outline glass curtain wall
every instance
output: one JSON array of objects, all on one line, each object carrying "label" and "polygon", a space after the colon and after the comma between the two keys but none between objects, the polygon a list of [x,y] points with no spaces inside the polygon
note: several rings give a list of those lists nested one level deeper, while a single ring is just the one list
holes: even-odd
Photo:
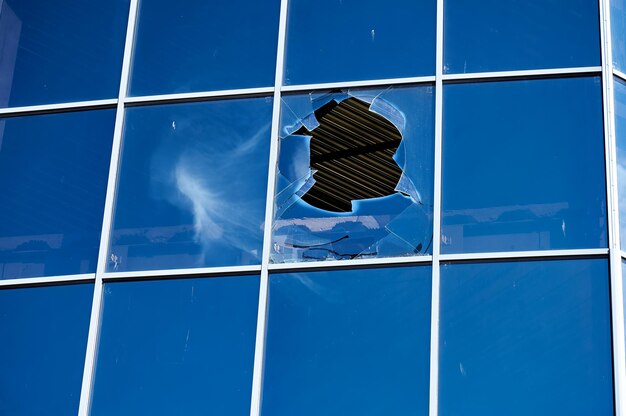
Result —
[{"label": "glass curtain wall", "polygon": [[626,77],[622,71],[625,19],[623,0],[365,0],[232,0],[228,1],[60,0],[45,6],[34,0],[0,0],[0,189],[4,196],[0,211],[0,414],[121,415],[217,414],[258,416],[527,414],[620,415],[626,381],[621,239],[625,213]]}]

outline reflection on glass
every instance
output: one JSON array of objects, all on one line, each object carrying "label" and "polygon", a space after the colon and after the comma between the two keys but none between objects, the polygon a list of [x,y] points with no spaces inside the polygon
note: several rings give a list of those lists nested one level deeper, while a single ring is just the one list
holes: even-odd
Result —
[{"label": "reflection on glass", "polygon": [[0,372],[0,414],[13,416],[40,415],[77,415],[83,372],[93,290],[92,284],[72,285],[0,290]]},{"label": "reflection on glass", "polygon": [[0,6],[0,107],[17,106],[112,98],[118,95],[124,41],[129,4],[129,0],[109,0],[105,2],[93,0],[60,0],[50,1],[28,0],[2,0]]},{"label": "reflection on glass", "polygon": [[106,283],[104,291],[104,304],[100,342],[97,359],[92,415],[243,415],[249,416],[259,288],[259,276],[188,279]]},{"label": "reflection on glass", "polygon": [[177,104],[130,108],[126,115],[121,166],[108,267],[109,271],[138,270],[260,264],[267,180],[272,103],[271,98],[251,98],[184,104]]},{"label": "reflection on glass", "polygon": [[305,261],[430,254],[432,247],[434,96],[433,86],[424,87],[348,90],[284,96],[282,106],[280,141],[271,259],[275,262]]},{"label": "reflection on glass", "polygon": [[601,91],[599,78],[569,78],[540,80],[448,85],[444,88],[442,253],[589,248],[606,247],[606,215]]},{"label": "reflection on glass", "polygon": [[626,71],[626,4],[625,0],[611,0],[610,3],[612,42],[612,57],[615,68],[625,73]]},{"label": "reflection on glass", "polygon": [[[622,298],[625,303],[626,303],[626,262],[622,257]],[[624,308],[624,320],[626,323],[626,308]]]},{"label": "reflection on glass", "polygon": [[291,0],[289,6],[286,51],[285,84],[291,85],[312,83],[434,75],[435,71],[436,0],[386,0],[340,0]]},{"label": "reflection on glass", "polygon": [[604,259],[586,260],[515,262],[443,265],[441,276],[440,354],[439,383],[439,412],[440,416],[463,415],[613,415],[612,361],[608,278],[608,262]]},{"label": "reflection on glass", "polygon": [[626,249],[626,83],[618,78],[614,76],[614,102],[616,143],[617,163],[619,211],[620,225],[620,237],[622,250]]},{"label": "reflection on glass", "polygon": [[288,416],[403,415],[428,415],[431,293],[431,267],[403,267],[398,268],[386,268],[280,274],[270,275],[270,295],[262,405],[262,416]]},{"label": "reflection on glass", "polygon": [[208,2],[203,0],[153,0],[140,2],[130,88],[131,95],[144,95],[255,87],[265,87],[274,85],[276,53],[278,34],[278,19],[280,0],[225,0]]},{"label": "reflection on glass", "polygon": [[461,73],[594,66],[600,65],[600,50],[598,2],[586,0],[484,0],[477,1],[462,0],[447,0],[445,4],[444,73]]},{"label": "reflection on glass", "polygon": [[31,116],[0,119],[0,193],[3,197],[0,206],[0,279],[88,273],[95,272],[108,174],[115,114],[113,109],[84,112]]}]

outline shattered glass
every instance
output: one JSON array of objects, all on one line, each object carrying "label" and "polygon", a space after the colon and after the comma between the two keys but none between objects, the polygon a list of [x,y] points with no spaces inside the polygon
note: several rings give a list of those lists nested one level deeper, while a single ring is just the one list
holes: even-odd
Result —
[{"label": "shattered glass", "polygon": [[432,253],[432,237],[434,134],[434,86],[428,85],[416,87],[391,87],[380,89],[348,89],[289,95],[283,97],[281,116],[280,141],[273,228],[271,260],[276,263],[302,261],[336,260],[379,257],[423,255]]}]

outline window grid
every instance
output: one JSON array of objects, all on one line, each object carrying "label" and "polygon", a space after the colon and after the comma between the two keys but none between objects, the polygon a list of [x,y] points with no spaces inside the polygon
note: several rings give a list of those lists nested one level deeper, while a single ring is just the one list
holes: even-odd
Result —
[{"label": "window grid", "polygon": [[605,160],[607,190],[610,286],[613,353],[614,406],[616,415],[623,416],[626,412],[626,351],[624,339],[624,309],[622,267],[620,240],[619,211],[618,202],[617,157],[616,148],[613,76],[615,72],[612,55],[612,45],[610,5],[610,0],[600,0],[599,5],[602,70]]},{"label": "window grid", "polygon": [[[599,0],[602,66],[476,73],[443,74],[443,46],[444,0],[437,1],[436,60],[436,74],[429,76],[284,86],[283,81],[288,0],[281,0],[275,80],[275,85],[266,87],[131,97],[127,97],[138,7],[138,0],[131,0],[118,98],[109,99],[7,108],[0,109],[0,116],[4,117],[106,108],[116,108],[116,118],[97,270],[95,274],[88,274],[0,280],[0,288],[59,284],[71,282],[95,282],[94,293],[79,412],[81,416],[89,414],[102,309],[103,284],[107,281],[126,279],[178,278],[194,276],[212,276],[261,274],[251,407],[250,416],[260,415],[267,311],[269,273],[280,271],[353,268],[379,265],[432,264],[432,308],[431,315],[430,416],[438,416],[438,386],[440,261],[452,262],[517,259],[608,257],[610,261],[615,397],[615,411],[618,416],[626,415],[626,349],[624,339],[624,310],[622,292],[622,258],[626,260],[626,253],[620,249],[617,186],[617,168],[614,129],[613,75],[626,81],[626,75],[613,67],[612,63],[609,0]],[[443,85],[449,83],[576,76],[602,75],[608,216],[609,248],[596,249],[560,250],[485,253],[440,254],[443,103]],[[325,89],[435,83],[435,130],[433,252],[432,256],[419,256],[297,263],[269,264],[273,215],[273,206],[278,150],[281,94]],[[105,272],[114,204],[125,111],[130,106],[199,101],[226,98],[272,95],[274,100],[271,133],[271,144],[265,218],[262,261],[260,265],[147,271],[141,272]]]}]

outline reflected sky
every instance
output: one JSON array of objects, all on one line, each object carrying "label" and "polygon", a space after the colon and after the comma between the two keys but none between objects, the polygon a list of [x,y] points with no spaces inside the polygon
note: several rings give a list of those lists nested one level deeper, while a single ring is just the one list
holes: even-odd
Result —
[{"label": "reflected sky", "polygon": [[290,85],[329,82],[406,77],[435,74],[435,52],[436,0],[389,0],[385,1],[375,0],[291,0],[289,6],[286,46],[285,84]]},{"label": "reflected sky", "polygon": [[15,416],[50,415],[66,415],[77,414],[83,373],[93,291],[93,284],[68,285],[0,290],[0,369],[0,414]]},{"label": "reflected sky", "polygon": [[583,259],[564,261],[503,262],[483,264],[450,264],[442,266],[441,283],[439,410],[441,416],[464,415],[586,415],[613,416],[613,396],[608,263],[606,259]]},{"label": "reflected sky", "polygon": [[105,2],[94,0],[58,0],[50,1],[28,0],[5,0],[0,2],[0,107],[19,106],[112,98],[118,96],[123,49],[128,17],[129,0],[109,0]]},{"label": "reflected sky", "polygon": [[616,142],[617,164],[619,207],[620,229],[620,235],[622,251],[626,246],[626,83],[618,78],[614,76],[614,84],[615,128]]},{"label": "reflected sky", "polygon": [[355,415],[428,415],[430,332],[431,267],[410,267],[323,271],[270,275],[269,308],[262,404],[262,416],[320,415],[336,416]]},{"label": "reflected sky", "polygon": [[[283,96],[281,116],[281,132],[273,231],[272,261],[279,262],[413,255],[431,253],[432,224],[434,129],[434,89],[430,86],[417,87],[376,89],[359,89]],[[402,135],[402,141],[393,154],[393,162],[403,171],[391,195],[367,199],[353,199],[351,212],[334,212],[318,208],[301,199],[316,183],[316,170],[311,168],[310,146],[311,136],[301,129],[312,131],[320,124],[314,112],[333,100],[339,103],[351,98],[356,98],[369,105],[369,111],[383,116],[393,124]],[[351,159],[345,158],[346,166],[353,166]]]},{"label": "reflected sky", "polygon": [[139,2],[139,9],[130,85],[130,93],[134,96],[214,90],[272,86],[274,82],[278,28],[279,0],[216,0],[209,2],[202,0],[151,0]]},{"label": "reflected sky", "polygon": [[104,289],[103,319],[95,375],[92,415],[216,415],[249,416],[251,394],[259,284],[259,276],[232,276],[189,279],[106,283]]},{"label": "reflected sky", "polygon": [[444,86],[443,156],[442,181],[442,253],[589,248],[606,247],[606,202],[601,90],[599,77],[458,84]]},{"label": "reflected sky", "polygon": [[612,57],[615,68],[623,72],[626,72],[626,42],[623,40],[626,39],[626,2],[623,0],[611,0],[610,3],[611,25],[612,39]]},{"label": "reflected sky", "polygon": [[0,279],[91,273],[95,272],[100,238],[115,116],[115,109],[71,112],[0,119],[0,193],[3,197],[0,207]]},{"label": "reflected sky", "polygon": [[112,271],[255,264],[260,263],[267,177],[272,100],[268,98],[251,98],[184,104],[178,104],[132,108],[127,110],[120,173],[108,270]]},{"label": "reflected sky", "polygon": [[573,67],[595,66],[600,65],[600,48],[598,2],[586,0],[486,0],[475,1],[469,0],[448,0],[445,5],[444,40],[444,73],[463,73]]}]

